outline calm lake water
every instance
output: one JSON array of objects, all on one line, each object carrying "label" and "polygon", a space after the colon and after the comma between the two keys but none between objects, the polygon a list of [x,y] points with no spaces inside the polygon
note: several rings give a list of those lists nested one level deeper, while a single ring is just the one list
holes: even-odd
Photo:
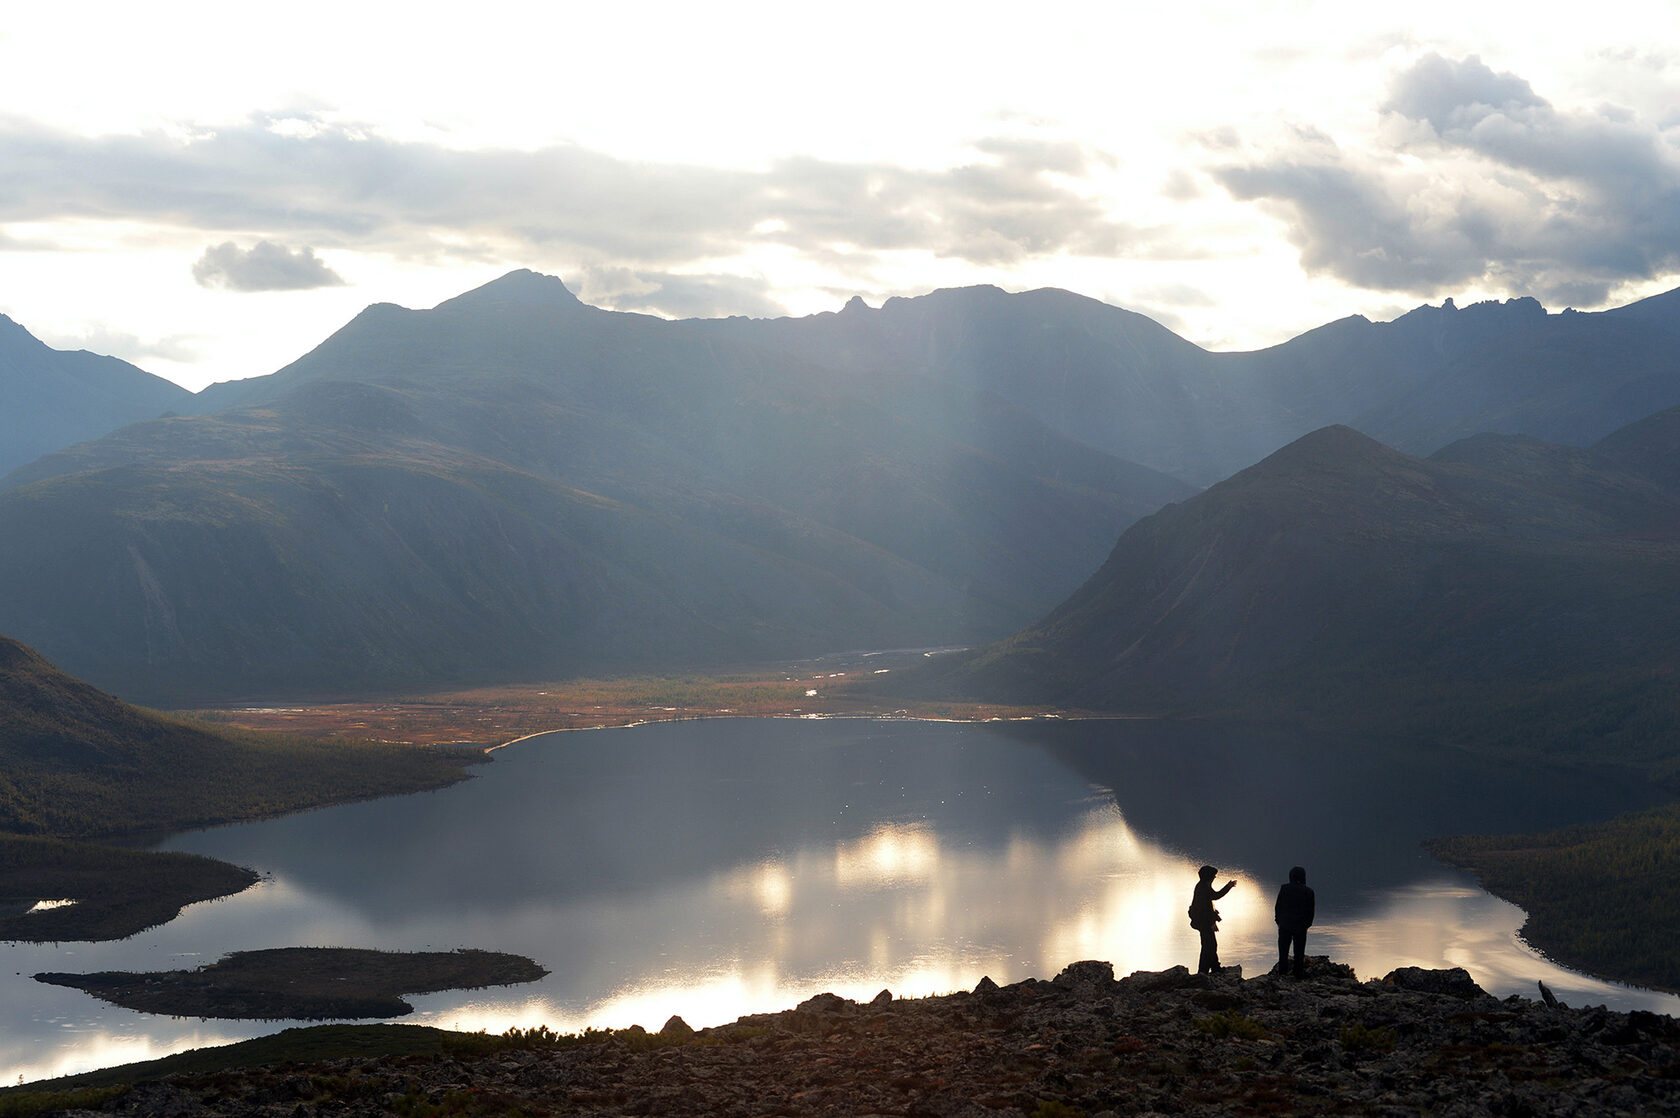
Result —
[{"label": "calm lake water", "polygon": [[176,836],[164,844],[257,868],[266,880],[240,896],[191,907],[171,924],[117,944],[0,945],[0,1076],[34,1079],[273,1032],[284,1024],[169,1019],[134,1013],[28,978],[38,970],[175,969],[208,963],[227,951],[303,944],[408,949],[471,947],[524,953],[553,972],[538,984],[414,997],[408,1022],[497,1031],[514,1025],[659,1027],[675,1013],[697,1028],[792,1005],[825,989],[864,1000],[884,989],[912,996],[1052,975],[1078,959],[1110,959],[1119,974],[1195,963],[1197,940],[1184,915],[1198,864],[1211,861],[1240,882],[1222,904],[1221,956],[1253,976],[1276,959],[1270,905],[1291,864],[1306,865],[1320,905],[1308,946],[1375,978],[1398,966],[1464,966],[1491,993],[1533,995],[1541,978],[1566,1002],[1680,1013],[1680,998],[1593,981],[1552,966],[1517,940],[1522,913],[1421,853],[1419,839],[1433,834],[1544,828],[1652,803],[1649,789],[1530,765],[1515,773],[1447,751],[1398,756],[1355,742],[1315,742],[1255,729],[1132,721],[991,724],[772,719],[696,721],[545,735],[499,751],[475,779],[454,788]]}]

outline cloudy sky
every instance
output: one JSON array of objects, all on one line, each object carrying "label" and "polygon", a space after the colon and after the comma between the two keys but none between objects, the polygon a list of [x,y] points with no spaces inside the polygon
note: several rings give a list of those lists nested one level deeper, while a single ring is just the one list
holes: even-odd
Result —
[{"label": "cloudy sky", "polygon": [[371,302],[427,307],[520,266],[558,275],[588,303],[671,316],[804,314],[949,286],[1062,287],[1146,313],[1210,349],[1256,348],[1352,312],[1385,319],[1421,303],[1533,294],[1550,308],[1599,309],[1680,285],[1680,10],[1669,0],[1571,7],[1457,0],[1383,7],[1337,3],[945,3],[544,5],[486,0],[446,9],[309,0],[269,6],[155,2],[14,6],[0,23],[0,309],[53,346],[113,353],[189,386],[273,371],[307,350]]}]

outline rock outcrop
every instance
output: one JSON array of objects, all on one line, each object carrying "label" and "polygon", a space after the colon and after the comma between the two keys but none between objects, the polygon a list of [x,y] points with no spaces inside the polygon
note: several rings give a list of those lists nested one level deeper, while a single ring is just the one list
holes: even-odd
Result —
[{"label": "rock outcrop", "polygon": [[103,1104],[102,1113],[199,1115],[566,1114],[1061,1116],[1116,1114],[1324,1113],[1465,1115],[1680,1114],[1680,1021],[1649,1013],[1575,1008],[1483,993],[1465,972],[1401,969],[1378,981],[1360,982],[1349,968],[1318,956],[1302,980],[1270,975],[1245,980],[1237,968],[1202,978],[1179,968],[1116,980],[1107,962],[1074,963],[1052,981],[1030,980],[1002,987],[985,978],[972,992],[920,999],[877,998],[866,1004],[822,993],[792,1009],[695,1032],[676,1018],[657,1035],[634,1029],[574,1038],[512,1036],[451,1045],[443,1056],[340,1060],[322,1065],[181,1077],[139,1086]]}]

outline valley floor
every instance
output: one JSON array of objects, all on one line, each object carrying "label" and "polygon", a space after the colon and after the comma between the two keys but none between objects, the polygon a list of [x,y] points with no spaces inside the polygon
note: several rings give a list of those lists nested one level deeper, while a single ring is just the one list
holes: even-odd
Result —
[{"label": "valley floor", "polygon": [[1078,712],[1049,711],[1045,708],[971,702],[928,702],[877,693],[867,685],[877,677],[922,661],[933,652],[904,651],[848,654],[783,664],[750,666],[706,675],[669,675],[496,686],[413,696],[386,696],[364,700],[240,707],[184,712],[196,720],[224,726],[321,738],[370,739],[397,743],[501,745],[535,733],[712,717],[868,716],[966,720],[1078,716]]}]

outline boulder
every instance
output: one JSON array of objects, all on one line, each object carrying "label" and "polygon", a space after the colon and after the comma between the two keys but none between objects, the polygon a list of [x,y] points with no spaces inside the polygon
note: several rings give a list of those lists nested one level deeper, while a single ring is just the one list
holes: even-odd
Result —
[{"label": "boulder", "polygon": [[1477,985],[1464,968],[1437,969],[1427,969],[1415,967],[1403,967],[1391,971],[1381,980],[1383,985],[1413,992],[1451,996],[1467,1000],[1490,997],[1485,991]]}]

